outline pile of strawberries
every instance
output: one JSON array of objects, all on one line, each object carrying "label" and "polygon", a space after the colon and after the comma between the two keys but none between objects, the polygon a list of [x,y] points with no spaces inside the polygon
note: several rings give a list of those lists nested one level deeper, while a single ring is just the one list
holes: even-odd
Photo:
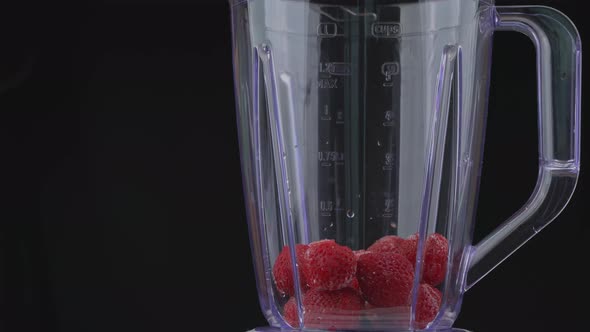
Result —
[{"label": "pile of strawberries", "polygon": [[[419,236],[415,234],[405,239],[397,236],[386,236],[378,240],[366,250],[353,251],[349,248],[338,244],[333,240],[322,240],[308,244],[298,244],[295,249],[300,283],[304,293],[302,302],[305,313],[305,326],[320,328],[342,328],[343,321],[352,325],[343,327],[354,328],[354,324],[358,323],[363,309],[402,307],[410,307]],[[448,252],[448,242],[444,236],[436,233],[428,236],[425,246],[423,267],[416,308],[416,321],[419,326],[424,326],[434,319],[440,308],[442,297],[441,292],[435,287],[441,284],[445,276]],[[294,293],[293,274],[289,247],[285,246],[274,263],[273,273],[276,289],[285,296],[290,297],[283,309],[283,317],[293,327],[299,327],[299,321]]]}]

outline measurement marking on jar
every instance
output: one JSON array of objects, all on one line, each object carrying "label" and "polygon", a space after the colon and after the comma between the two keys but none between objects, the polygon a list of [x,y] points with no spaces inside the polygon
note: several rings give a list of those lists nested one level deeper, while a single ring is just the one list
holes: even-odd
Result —
[{"label": "measurement marking on jar", "polygon": [[326,167],[332,166],[334,164],[339,165],[343,164],[344,160],[344,154],[343,152],[333,151],[319,151],[318,153],[318,157],[321,166]]},{"label": "measurement marking on jar", "polygon": [[381,38],[393,38],[398,37],[401,31],[401,25],[397,22],[374,22],[371,27],[371,32],[374,37]]},{"label": "measurement marking on jar", "polygon": [[341,204],[342,202],[343,201],[339,198],[336,198],[335,203],[334,211],[339,212],[343,211],[344,209]]},{"label": "measurement marking on jar", "polygon": [[320,73],[327,74],[334,76],[349,76],[351,72],[351,67],[350,63],[342,62],[320,62]]},{"label": "measurement marking on jar", "polygon": [[384,208],[382,216],[384,218],[391,218],[393,215],[393,206],[394,200],[392,199],[385,199],[384,202]]},{"label": "measurement marking on jar", "polygon": [[324,108],[320,118],[323,121],[330,121],[332,119],[330,113],[329,107],[328,105],[324,105]]},{"label": "measurement marking on jar", "polygon": [[321,216],[328,217],[332,215],[332,211],[334,210],[334,202],[332,201],[320,201],[320,212]]},{"label": "measurement marking on jar", "polygon": [[393,153],[386,153],[384,157],[385,159],[385,163],[383,167],[383,170],[387,171],[391,171],[393,167],[394,163],[394,157]]},{"label": "measurement marking on jar", "polygon": [[327,22],[323,23],[319,23],[317,27],[317,34],[319,37],[330,38],[338,36],[338,27],[336,23],[330,23]]},{"label": "measurement marking on jar", "polygon": [[393,76],[395,76],[399,75],[400,71],[400,69],[399,62],[386,62],[382,64],[381,68],[381,72],[385,77],[385,81],[383,84],[384,87],[389,87],[393,86]]},{"label": "measurement marking on jar", "polygon": [[336,115],[336,124],[344,124],[344,112],[342,111],[338,111]]},{"label": "measurement marking on jar", "polygon": [[339,82],[337,78],[322,78],[318,80],[318,87],[321,89],[336,89],[340,86],[338,86],[338,82]]},{"label": "measurement marking on jar", "polygon": [[393,111],[389,110],[384,112],[384,119],[385,121],[381,124],[385,127],[390,127],[394,125],[393,119],[394,121],[394,115]]}]

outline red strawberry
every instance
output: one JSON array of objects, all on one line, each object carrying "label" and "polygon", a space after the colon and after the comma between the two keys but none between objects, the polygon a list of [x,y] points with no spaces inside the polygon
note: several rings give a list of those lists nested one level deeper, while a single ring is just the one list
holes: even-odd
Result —
[{"label": "red strawberry", "polygon": [[390,236],[385,236],[378,240],[366,250],[376,252],[390,252],[399,254],[405,257],[415,266],[418,239],[417,236],[415,238],[411,237],[408,239],[404,239],[400,237],[392,235],[388,235]]},{"label": "red strawberry", "polygon": [[354,252],[355,256],[358,261],[358,259],[359,257],[369,252],[365,250],[357,250],[355,251]]},{"label": "red strawberry", "polygon": [[412,289],[414,276],[414,270],[411,263],[404,257],[398,254],[389,252],[384,253],[372,252],[363,255],[359,258],[357,276],[362,294],[370,304],[379,307],[389,307],[409,305],[410,295]]},{"label": "red strawberry", "polygon": [[406,238],[406,240],[415,242],[417,243],[419,239],[419,233],[415,233],[411,235]]},{"label": "red strawberry", "polygon": [[303,303],[305,310],[304,323],[306,327],[325,329],[345,328],[349,329],[357,326],[360,316],[358,311],[364,308],[364,301],[355,289],[345,288],[340,290],[330,291],[315,289],[310,290],[304,297]]},{"label": "red strawberry", "polygon": [[419,239],[419,235],[420,234],[416,233],[406,238],[404,255],[413,265],[415,268],[417,254],[417,250]]},{"label": "red strawberry", "polygon": [[448,242],[446,238],[440,234],[434,233],[427,238],[425,246],[424,265],[422,275],[422,281],[436,287],[444,280],[447,266],[448,246]]},{"label": "red strawberry", "polygon": [[[294,295],[293,270],[293,265],[291,261],[290,251],[288,246],[285,246],[275,261],[273,268],[273,275],[277,289],[283,294],[290,295],[290,296]],[[302,265],[305,253],[308,249],[308,246],[304,244],[297,244],[295,248],[296,252],[297,264]],[[306,271],[300,266],[299,271],[300,285],[305,289],[307,284],[306,277]]]},{"label": "red strawberry", "polygon": [[[355,277],[352,281],[348,287],[352,288],[356,290],[360,293],[360,288],[359,283],[357,278]],[[359,257],[365,254],[369,253],[369,251],[363,250],[356,250],[354,252],[357,262],[358,262]]]},{"label": "red strawberry", "polygon": [[441,305],[442,297],[442,293],[437,289],[427,284],[422,283],[419,287],[418,297],[417,301],[415,317],[416,322],[419,328],[425,328],[427,324],[431,322],[435,318],[439,311]]},{"label": "red strawberry", "polygon": [[297,309],[297,305],[295,297],[291,297],[284,306],[284,313],[283,315],[285,320],[289,325],[293,327],[297,327],[299,326],[299,322]]},{"label": "red strawberry", "polygon": [[317,288],[323,290],[335,290],[345,288],[351,283],[355,276],[356,272],[356,256],[350,248],[338,244],[333,240],[322,240],[310,244],[309,248],[306,252],[304,258],[305,272],[308,284],[312,289]]},{"label": "red strawberry", "polygon": [[371,245],[367,250],[374,252],[393,252],[398,254],[402,254],[400,250],[400,246],[402,242],[405,242],[405,239],[394,235],[389,235],[381,238]]}]

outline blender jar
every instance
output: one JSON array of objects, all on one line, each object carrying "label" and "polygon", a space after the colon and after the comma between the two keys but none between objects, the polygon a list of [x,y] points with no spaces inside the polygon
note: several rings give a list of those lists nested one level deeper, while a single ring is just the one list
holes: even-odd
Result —
[{"label": "blender jar", "polygon": [[[492,1],[462,0],[232,0],[231,5],[235,78],[239,139],[251,244],[261,309],[271,326],[284,329],[351,330],[361,331],[435,329],[450,329],[458,314],[463,293],[562,212],[574,190],[579,172],[580,69],[581,49],[578,33],[572,23],[562,13],[547,7],[495,7]],[[537,186],[525,206],[480,243],[471,244],[482,157],[493,34],[497,30],[513,30],[529,35],[537,50],[539,110],[539,174]]]}]

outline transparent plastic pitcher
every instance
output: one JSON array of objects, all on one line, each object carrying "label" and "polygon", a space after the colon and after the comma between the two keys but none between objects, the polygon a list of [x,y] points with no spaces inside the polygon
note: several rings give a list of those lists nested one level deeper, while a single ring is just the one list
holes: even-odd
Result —
[{"label": "transparent plastic pitcher", "polygon": [[[379,331],[450,330],[459,312],[463,293],[557,216],[567,204],[575,188],[579,171],[581,46],[576,28],[564,14],[547,7],[495,7],[493,1],[461,0],[232,0],[233,49],[240,149],[253,259],[261,308],[272,329]],[[539,169],[537,186],[525,206],[478,244],[471,243],[483,150],[493,33],[498,30],[513,30],[529,36],[537,50],[539,125]]]}]

